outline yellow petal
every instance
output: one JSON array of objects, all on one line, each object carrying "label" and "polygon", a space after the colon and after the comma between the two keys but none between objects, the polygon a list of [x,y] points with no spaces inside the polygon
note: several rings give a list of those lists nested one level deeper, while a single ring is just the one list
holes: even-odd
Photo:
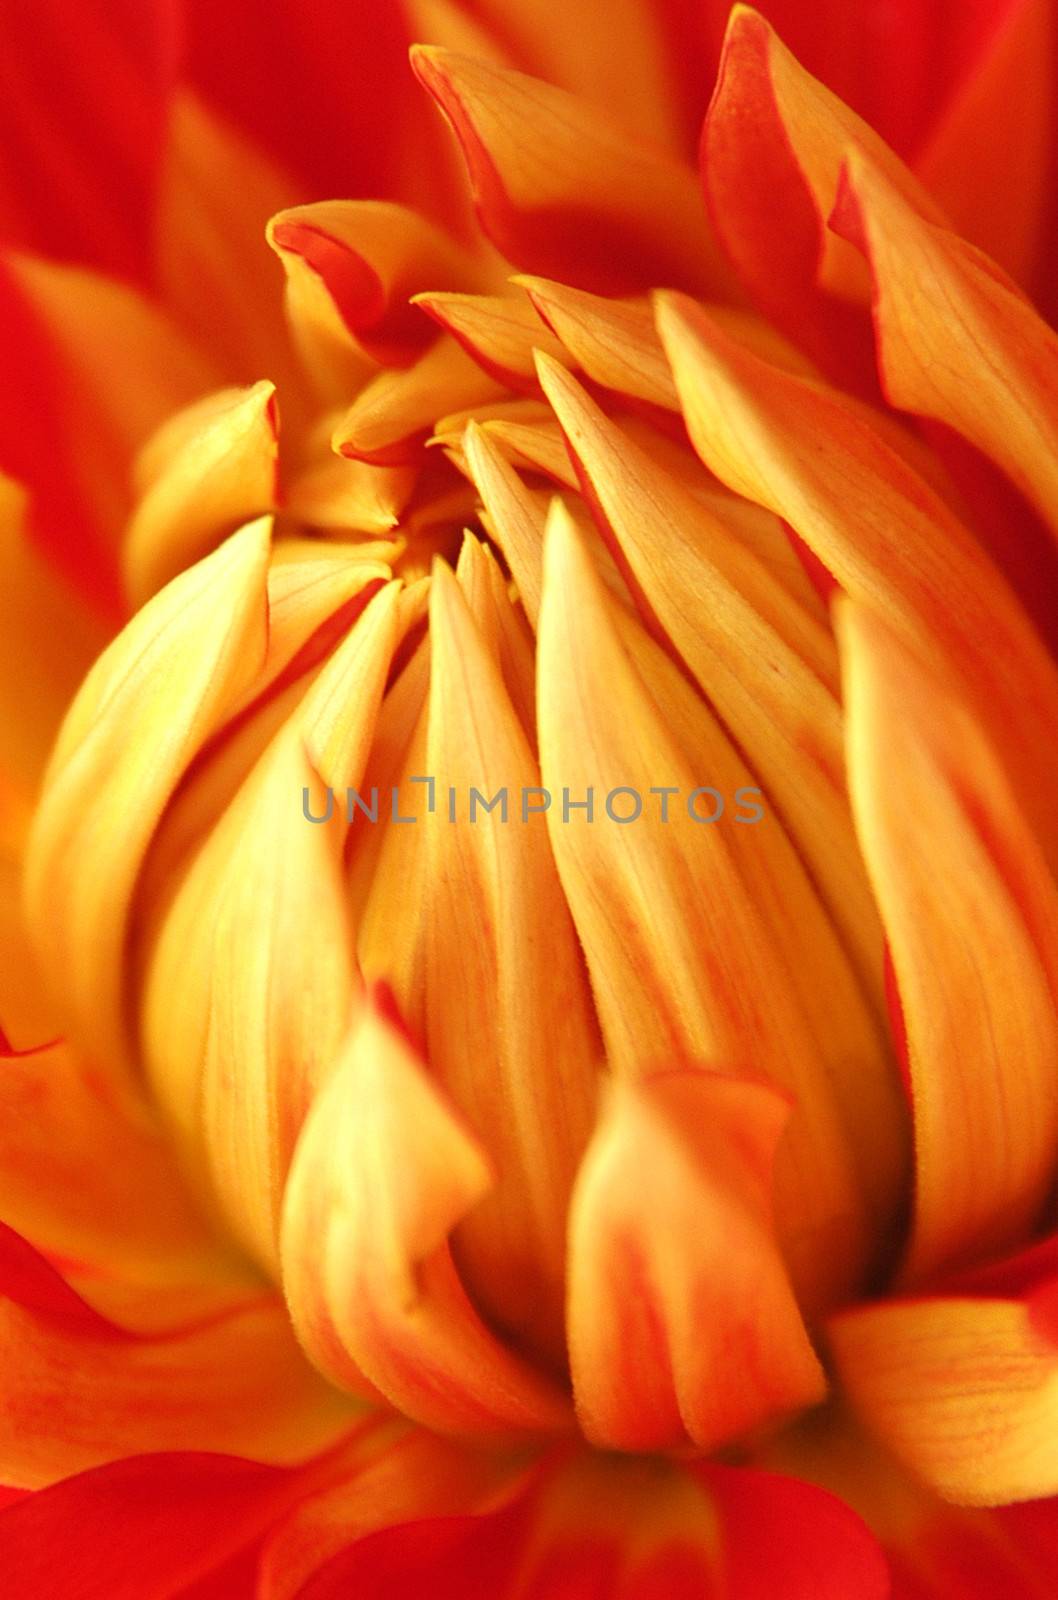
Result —
[{"label": "yellow petal", "polygon": [[416,476],[414,468],[377,466],[329,453],[323,460],[307,467],[291,481],[285,495],[285,508],[290,516],[312,527],[379,535],[395,528],[414,488]]},{"label": "yellow petal", "polygon": [[421,442],[438,415],[500,397],[503,387],[486,375],[451,336],[441,336],[415,364],[406,370],[385,370],[366,385],[334,431],[334,448],[339,454],[382,465],[400,465],[417,459]]},{"label": "yellow petal", "polygon": [[400,1030],[373,996],[365,1005],[333,1073],[317,1098],[301,1134],[287,1189],[281,1241],[285,1289],[299,1338],[323,1370],[345,1385],[371,1384],[406,1414],[438,1430],[472,1434],[561,1428],[568,1414],[562,1397],[490,1333],[467,1297],[453,1263],[449,1235],[489,1192],[493,1176],[478,1143],[458,1120]]},{"label": "yellow petal", "polygon": [[1014,789],[970,711],[909,652],[894,631],[861,606],[843,601],[838,612],[846,686],[850,780],[861,843],[889,940],[906,1031],[915,1127],[916,1173],[913,1229],[906,1273],[920,1280],[945,1266],[999,1250],[1031,1230],[1052,1185],[1058,1146],[1058,895]]},{"label": "yellow petal", "polygon": [[912,648],[928,654],[942,674],[958,674],[1011,765],[1022,800],[1054,864],[1058,864],[1058,830],[1050,800],[1056,780],[1054,754],[1039,728],[1058,724],[1058,677],[1055,667],[1001,574],[933,490],[872,426],[864,408],[818,382],[784,373],[747,352],[686,298],[658,296],[658,326],[673,365],[692,442],[707,466],[732,488],[785,517],[849,594],[885,616]]},{"label": "yellow petal", "polygon": [[202,557],[234,528],[274,508],[277,487],[278,419],[274,385],[262,381],[246,391],[226,391],[194,406],[196,425],[179,429],[183,436],[167,460],[158,461],[159,450],[150,451],[156,471],[144,488],[126,530],[122,561],[127,591],[136,608],[180,571]]},{"label": "yellow petal", "polygon": [[[426,821],[427,860],[423,907],[426,930],[426,1043],[431,1069],[469,1120],[500,1174],[494,1192],[461,1224],[455,1254],[480,1303],[515,1336],[546,1342],[560,1359],[565,1209],[576,1163],[587,1137],[600,1048],[583,968],[550,850],[544,814],[538,809],[522,820],[522,792],[540,788],[540,773],[497,668],[448,569],[437,566],[431,597],[431,678],[426,770],[436,777],[438,811]],[[471,811],[474,789],[487,800],[505,791],[505,809]],[[447,808],[455,790],[456,822]]]},{"label": "yellow petal", "polygon": [[264,520],[249,525],[207,558],[177,578],[143,608],[91,669],[62,727],[34,823],[27,863],[27,903],[40,957],[75,1026],[101,1059],[120,1062],[127,1055],[123,1003],[126,943],[132,898],[139,870],[157,822],[187,766],[259,666],[265,651],[265,587],[271,524]]},{"label": "yellow petal", "polygon": [[[741,1066],[791,1091],[798,1103],[780,1159],[778,1216],[799,1288],[812,1300],[858,1271],[866,1248],[863,1208],[850,1155],[810,1032],[726,836],[740,824],[724,818],[710,825],[704,818],[717,812],[715,795],[689,803],[692,792],[714,784],[714,772],[696,770],[659,715],[658,707],[621,642],[613,608],[568,517],[556,506],[549,523],[538,645],[538,695],[542,780],[554,797],[548,816],[555,857],[587,958],[607,1052],[616,1073],[634,1076],[665,1065]],[[624,827],[602,812],[608,794],[621,788],[637,793],[643,812]],[[661,787],[676,792],[663,822]],[[589,820],[583,805],[590,789],[599,814]],[[616,802],[620,816],[634,811],[626,794]]]},{"label": "yellow petal", "polygon": [[534,627],[539,613],[542,561],[542,529],[548,503],[545,495],[528,487],[492,443],[483,429],[472,423],[467,426],[464,437],[467,462],[491,522],[494,534],[509,565],[526,613]]},{"label": "yellow petal", "polygon": [[262,1264],[272,1264],[283,1183],[302,1118],[344,1035],[353,989],[352,947],[342,874],[346,789],[360,782],[396,637],[396,583],[377,593],[265,751],[179,880],[168,904],[155,913],[142,1000],[144,1058],[156,1094],[175,1126],[201,1182],[205,1179],[241,1240]]},{"label": "yellow petal", "polygon": [[[812,1349],[773,1233],[771,1165],[790,1107],[768,1086],[705,1073],[674,1073],[613,1085],[601,1122],[578,1175],[570,1223],[569,1316],[571,1360],[578,1419],[590,1442],[605,1448],[636,1450],[675,1448],[690,1442],[707,1452],[787,1411],[819,1401],[825,1392],[824,1374]],[[650,1176],[642,1187],[628,1181],[634,1172]]]},{"label": "yellow petal", "polygon": [[531,747],[535,749],[535,663],[533,638],[523,613],[509,592],[509,587],[489,546],[467,531],[461,547],[456,575],[465,594],[470,613],[488,647],[489,653],[499,665],[504,685]]},{"label": "yellow petal", "polygon": [[542,347],[555,357],[562,357],[562,348],[558,340],[543,327],[531,304],[522,296],[490,296],[431,292],[415,296],[414,303],[457,339],[462,348],[489,374],[506,385],[535,392],[536,378],[533,356],[534,347]]}]

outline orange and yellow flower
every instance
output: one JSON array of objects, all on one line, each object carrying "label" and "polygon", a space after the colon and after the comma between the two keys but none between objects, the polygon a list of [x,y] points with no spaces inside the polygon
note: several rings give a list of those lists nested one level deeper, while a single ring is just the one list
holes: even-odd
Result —
[{"label": "orange and yellow flower", "polygon": [[720,8],[643,0],[392,0],[315,6],[17,2],[0,24],[13,83],[1,106],[2,301],[10,351],[0,427],[0,1554],[9,1600],[340,1600],[428,1593],[451,1600],[1044,1600],[1058,1568],[1058,340],[1052,329],[1054,24],[1050,0]]}]

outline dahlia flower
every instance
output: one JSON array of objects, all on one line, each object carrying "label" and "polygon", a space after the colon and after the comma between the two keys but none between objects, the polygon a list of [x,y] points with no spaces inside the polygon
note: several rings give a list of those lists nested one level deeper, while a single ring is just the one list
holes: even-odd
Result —
[{"label": "dahlia flower", "polygon": [[1058,773],[1058,413],[1050,6],[1043,0],[692,7],[646,0],[375,0],[365,6],[15,0],[0,22],[7,74],[0,159],[8,368],[1,411],[0,900],[0,1562],[5,1600],[326,1600],[423,1594],[515,1600],[1040,1600],[1058,1571]]}]

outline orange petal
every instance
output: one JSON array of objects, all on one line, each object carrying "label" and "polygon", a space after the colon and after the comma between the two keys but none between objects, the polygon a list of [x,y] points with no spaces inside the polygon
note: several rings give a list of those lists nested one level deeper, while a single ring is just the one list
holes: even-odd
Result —
[{"label": "orange petal", "polygon": [[421,442],[439,415],[500,397],[503,387],[485,374],[452,337],[443,336],[409,369],[383,371],[364,388],[335,429],[333,448],[342,455],[381,465],[399,465],[418,459]]},{"label": "orange petal", "polygon": [[562,425],[584,489],[630,585],[661,638],[671,642],[731,732],[805,856],[867,981],[877,990],[881,967],[881,936],[853,834],[844,781],[836,657],[829,631],[787,593],[716,515],[642,452],[607,418],[565,368],[540,357],[541,381]]},{"label": "orange petal", "polygon": [[130,908],[137,876],[158,819],[192,758],[264,657],[265,582],[270,538],[270,522],[263,520],[247,526],[152,599],[101,656],[85,680],[60,732],[30,841],[27,868],[27,904],[43,967],[68,1005],[79,1035],[91,1040],[101,1060],[121,1061],[126,1053],[123,1016],[124,960]]},{"label": "orange petal", "polygon": [[407,466],[377,466],[329,452],[322,461],[306,467],[289,483],[284,496],[285,509],[291,517],[314,528],[382,535],[395,528],[415,486],[416,474],[414,468]]},{"label": "orange petal", "polygon": [[[457,291],[480,287],[483,273],[467,250],[459,247],[439,227],[408,207],[382,200],[338,200],[299,206],[280,212],[269,221],[267,236],[289,279],[316,278],[336,320],[369,359],[385,364],[408,364],[430,340],[430,328],[408,303],[411,296],[432,282],[451,284]],[[299,281],[295,290],[303,296],[313,296],[312,285]]]},{"label": "orange petal", "polygon": [[73,1274],[83,1273],[83,1292],[97,1307],[105,1302],[114,1279],[118,1292],[136,1288],[137,1325],[173,1326],[231,1299],[233,1286],[245,1285],[247,1274],[211,1235],[193,1207],[166,1140],[144,1110],[135,1115],[114,1100],[105,1083],[61,1043],[20,1054],[0,1056],[0,1217],[42,1250],[69,1263]]},{"label": "orange petal", "polygon": [[[610,601],[568,516],[556,506],[549,522],[538,644],[538,707],[543,782],[554,797],[548,816],[553,850],[587,958],[608,1055],[617,1074],[634,1077],[668,1063],[745,1068],[789,1090],[799,1102],[780,1158],[778,1213],[800,1289],[813,1299],[857,1269],[866,1245],[861,1199],[824,1071],[800,1007],[727,836],[740,825],[724,816],[710,826],[698,798],[692,816],[689,796],[718,779],[711,760],[705,772],[691,764],[711,751],[685,752],[622,642],[618,606]],[[641,814],[624,827],[603,811],[605,798],[616,789],[631,789],[640,798]],[[663,821],[661,789],[676,794]],[[626,794],[617,800],[618,815],[628,816],[632,807]],[[588,820],[584,806],[589,791],[599,814]],[[716,816],[714,789],[704,802]]]},{"label": "orange petal", "polygon": [[[570,1222],[569,1320],[572,1372],[579,1421],[591,1443],[607,1448],[646,1450],[673,1448],[689,1441],[707,1452],[793,1408],[820,1401],[827,1385],[805,1331],[773,1231],[771,1188],[773,1159],[790,1107],[769,1086],[701,1073],[672,1073],[634,1084],[616,1083],[578,1175]],[[649,1173],[649,1184],[641,1191],[627,1183],[630,1172]]]},{"label": "orange petal", "polygon": [[377,593],[276,734],[152,920],[142,1003],[144,1057],[156,1094],[171,1117],[197,1171],[207,1178],[237,1234],[261,1263],[272,1264],[283,1183],[299,1128],[311,1098],[345,1035],[353,983],[352,950],[341,868],[346,790],[360,783],[396,638],[396,582]]},{"label": "orange petal", "polygon": [[[278,421],[274,384],[262,382],[245,391],[221,391],[163,425],[167,440],[146,446],[152,470],[142,492],[126,531],[123,562],[127,592],[137,608],[155,591],[210,550],[233,529],[274,507],[277,487]],[[172,450],[164,449],[168,438],[173,440]]]},{"label": "orange petal", "polygon": [[470,1434],[546,1430],[563,1425],[567,1410],[561,1396],[490,1333],[467,1297],[452,1260],[450,1234],[490,1191],[493,1176],[476,1140],[458,1121],[404,1036],[375,998],[366,1001],[342,1055],[308,1115],[293,1163],[286,1195],[282,1242],[285,1289],[299,1337],[321,1368],[343,1384],[362,1386],[365,1378],[407,1415],[442,1431]]},{"label": "orange petal", "polygon": [[853,143],[865,149],[927,214],[938,215],[931,199],[872,130],[798,63],[761,15],[746,5],[736,5],[731,13],[715,91],[703,129],[701,153],[703,180],[716,228],[740,278],[766,316],[825,366],[849,367],[854,374],[870,371],[870,327],[861,309],[867,298],[863,267],[846,243],[826,231],[844,151]]},{"label": "orange petal", "polygon": [[427,293],[416,296],[414,303],[451,334],[483,370],[502,384],[535,393],[537,388],[533,355],[534,347],[543,348],[556,357],[562,357],[562,348],[558,340],[543,327],[533,308],[524,298],[446,293]]},{"label": "orange petal", "polygon": [[850,780],[861,843],[887,933],[899,991],[911,1078],[916,1146],[915,1210],[907,1273],[920,1280],[946,1265],[996,1250],[1022,1237],[1033,1225],[1051,1188],[1058,1145],[1058,895],[1007,774],[969,710],[912,655],[892,630],[863,607],[842,601],[838,613],[845,674]]},{"label": "orange petal", "polygon": [[92,1311],[16,1234],[0,1238],[0,1346],[5,1374],[5,1403],[0,1418],[0,1476],[7,1483],[34,1488],[99,1464],[144,1451],[209,1450],[278,1463],[302,1461],[339,1439],[354,1419],[348,1403],[322,1383],[305,1361],[292,1336],[285,1308],[270,1297],[257,1297],[224,1314],[169,1335],[140,1338],[126,1334]]},{"label": "orange petal", "polygon": [[529,488],[491,442],[487,432],[472,422],[465,430],[464,440],[467,462],[491,523],[492,529],[508,563],[530,622],[535,628],[539,611],[542,569],[542,531],[548,501],[541,492]]},{"label": "orange petal", "polygon": [[[861,1419],[903,1463],[945,1499],[967,1505],[1001,1505],[1058,1493],[1058,1345],[1033,1315],[1033,1295],[1048,1287],[1036,1285],[1022,1294],[986,1296],[954,1292],[864,1306],[841,1313],[829,1323],[829,1341],[845,1393]],[[1053,1267],[1048,1290],[1054,1295]]]},{"label": "orange petal", "polygon": [[1002,745],[1026,807],[1053,861],[1058,864],[1058,839],[1050,797],[1055,785],[1054,755],[1039,728],[1058,724],[1058,677],[1053,663],[1002,576],[945,504],[870,422],[867,409],[816,382],[785,373],[753,356],[684,297],[658,296],[657,321],[674,369],[691,438],[703,461],[729,486],[785,518],[848,593],[886,617],[913,649],[929,654],[943,674],[957,673],[973,696],[980,716]]},{"label": "orange petal", "polygon": [[619,293],[664,281],[700,291],[725,280],[690,169],[650,145],[637,143],[607,112],[551,84],[440,49],[414,47],[412,65],[449,120],[462,148],[482,228],[506,257],[522,269],[548,274],[602,292]]},{"label": "orange petal", "polygon": [[[426,771],[437,779],[438,811],[426,820],[427,860],[422,912],[426,929],[426,1041],[431,1070],[459,1107],[495,1163],[499,1178],[490,1196],[460,1225],[454,1252],[479,1302],[515,1336],[546,1340],[561,1360],[561,1312],[566,1206],[575,1167],[588,1135],[600,1046],[575,936],[551,855],[545,818],[538,808],[522,819],[523,792],[540,789],[539,769],[503,684],[497,653],[493,658],[450,571],[439,563],[431,592],[431,677]],[[472,812],[474,789],[488,801],[506,794],[500,810]],[[454,789],[456,821],[447,808]]]},{"label": "orange petal", "polygon": [[527,627],[524,613],[510,593],[510,583],[503,575],[491,548],[468,531],[464,537],[455,574],[465,594],[470,613],[488,647],[489,653],[499,665],[505,688],[528,739],[531,749],[535,749],[535,658],[532,631]]},{"label": "orange petal", "polygon": [[887,396],[895,406],[944,422],[959,431],[1003,468],[1058,534],[1058,337],[994,263],[965,241],[921,215],[879,170],[852,152],[833,225],[865,251],[874,277],[879,368]]}]

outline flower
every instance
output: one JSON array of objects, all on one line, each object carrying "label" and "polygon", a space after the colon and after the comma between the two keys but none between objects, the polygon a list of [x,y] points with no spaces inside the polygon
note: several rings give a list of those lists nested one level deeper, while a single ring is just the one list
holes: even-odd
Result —
[{"label": "flower", "polygon": [[[3,533],[0,1537],[9,1593],[131,1599],[411,1594],[829,1600],[1046,1594],[1057,1538],[1058,1258],[1052,1207],[1058,1145],[1054,335],[1036,308],[1052,221],[1043,202],[1049,160],[1042,4],[943,17],[944,75],[921,96],[906,73],[935,58],[908,41],[941,13],[864,6],[867,46],[807,27],[799,7],[769,8],[829,88],[799,63],[769,22],[738,5],[728,21],[699,161],[707,206],[687,154],[712,41],[678,7],[189,8],[181,59],[161,9],[85,6],[44,140],[29,75],[58,12],[19,31],[19,135],[36,143],[39,191],[4,165],[11,333]],[[1015,85],[1024,111],[1015,161],[993,135]],[[402,70],[404,21],[425,39]],[[276,100],[300,99],[285,138]]]}]

